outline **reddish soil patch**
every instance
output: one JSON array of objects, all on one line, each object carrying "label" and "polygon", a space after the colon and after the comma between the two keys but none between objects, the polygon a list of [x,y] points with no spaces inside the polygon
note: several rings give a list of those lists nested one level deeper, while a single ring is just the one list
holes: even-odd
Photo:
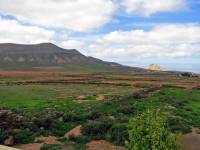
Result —
[{"label": "reddish soil patch", "polygon": [[[13,84],[53,84],[58,83],[65,84],[69,83],[78,84],[94,84],[111,85],[122,86],[123,84],[132,85],[139,83],[146,83],[156,85],[160,85],[176,87],[189,88],[193,88],[198,86],[200,81],[200,78],[180,78],[174,75],[166,74],[159,74],[155,75],[144,73],[146,74],[118,74],[96,73],[91,73],[69,72],[58,72],[38,71],[0,71],[0,78],[19,78],[23,77],[32,78],[35,80],[22,80],[19,82],[13,82]],[[91,80],[92,78],[92,82],[90,82]],[[63,79],[60,78],[62,77]]]},{"label": "reddish soil patch", "polygon": [[69,139],[70,136],[77,137],[81,136],[82,135],[81,131],[81,127],[83,126],[80,125],[74,128],[68,132],[66,133],[64,137],[68,139]]},{"label": "reddish soil patch", "polygon": [[62,143],[58,141],[56,137],[52,136],[48,136],[50,137],[42,137],[36,138],[36,142],[40,142],[48,144],[62,144]]},{"label": "reddish soil patch", "polygon": [[104,140],[100,140],[98,141],[91,141],[91,142],[87,144],[88,149],[86,150],[128,150],[126,148],[114,146],[114,145]]},{"label": "reddish soil patch", "polygon": [[188,134],[183,135],[182,139],[181,143],[182,141],[181,149],[184,150],[200,150],[200,134],[197,133],[197,129],[195,128],[193,128],[193,132]]},{"label": "reddish soil patch", "polygon": [[40,150],[43,145],[43,143],[34,143],[32,144],[27,144],[16,146],[16,148],[19,148],[21,150]]},{"label": "reddish soil patch", "polygon": [[57,138],[53,136],[48,136],[50,137],[39,137],[34,140],[37,142],[42,142],[40,143],[35,143],[29,144],[17,145],[16,148],[18,148],[22,150],[40,150],[44,143],[49,144],[62,144],[61,142],[57,141]]}]

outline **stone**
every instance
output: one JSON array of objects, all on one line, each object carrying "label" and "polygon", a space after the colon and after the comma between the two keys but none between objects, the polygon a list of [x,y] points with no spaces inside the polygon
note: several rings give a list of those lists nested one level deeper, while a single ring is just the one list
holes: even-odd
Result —
[{"label": "stone", "polygon": [[17,128],[23,125],[24,121],[24,117],[21,115],[14,112],[10,110],[0,110],[0,120],[1,120],[0,124],[0,128],[4,129],[8,129]]},{"label": "stone", "polygon": [[9,136],[4,142],[4,145],[9,146],[15,145],[14,144],[14,140],[13,136]]},{"label": "stone", "polygon": [[71,130],[64,135],[64,137],[68,139],[72,136],[74,137],[78,137],[82,135],[81,131],[81,127],[83,126],[80,125],[76,127]]}]

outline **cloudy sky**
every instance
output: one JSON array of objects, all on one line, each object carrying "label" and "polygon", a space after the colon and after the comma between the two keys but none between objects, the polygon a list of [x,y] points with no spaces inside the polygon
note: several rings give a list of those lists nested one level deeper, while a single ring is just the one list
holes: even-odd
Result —
[{"label": "cloudy sky", "polygon": [[200,72],[200,0],[0,0],[0,43],[11,43],[32,44],[46,42],[51,42],[64,48],[75,48],[84,54],[105,60],[118,62],[127,65],[144,67],[152,63],[160,64],[164,69],[183,70]]}]

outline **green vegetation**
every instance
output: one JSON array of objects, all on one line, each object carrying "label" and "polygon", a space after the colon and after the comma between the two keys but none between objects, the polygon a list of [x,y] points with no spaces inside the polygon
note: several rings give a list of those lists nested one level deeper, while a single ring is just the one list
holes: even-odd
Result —
[{"label": "green vegetation", "polygon": [[169,150],[178,150],[179,148],[179,137],[176,135],[172,134],[168,128],[167,124],[167,120],[165,116],[163,115],[161,111],[155,110],[148,110],[146,111],[140,115],[134,118],[131,118],[129,124],[129,141],[125,142],[129,150]]},{"label": "green vegetation", "polygon": [[26,129],[17,129],[14,131],[14,135],[15,143],[17,143],[26,144],[34,142],[34,137],[32,133],[31,134],[30,130]]},{"label": "green vegetation", "polygon": [[60,145],[54,145],[48,144],[44,144],[41,149],[42,150],[62,150],[62,146]]},{"label": "green vegetation", "polygon": [[113,142],[117,145],[124,146],[126,140],[128,140],[128,133],[127,124],[123,123],[117,123],[119,124],[114,124],[111,128],[107,136],[107,139],[112,142]]},{"label": "green vegetation", "polygon": [[96,95],[101,94],[107,94],[114,95],[125,94],[131,91],[130,87],[108,85],[105,87],[104,85],[80,84],[70,84],[64,85],[60,84],[54,85],[14,85],[10,84],[12,85],[0,85],[0,104],[1,102],[0,108],[11,109],[30,109],[37,109],[50,108],[54,108],[58,110],[69,110],[67,109],[73,110],[73,108],[78,106],[82,104],[79,104],[75,101],[77,96],[82,95],[88,95],[87,99],[83,101],[85,103],[96,100]]},{"label": "green vegetation", "polygon": [[90,137],[92,139],[104,139],[106,134],[111,127],[112,125],[112,123],[107,120],[103,121],[91,121],[83,125],[82,129],[81,130],[83,134],[84,135]]},{"label": "green vegetation", "polygon": [[[152,110],[159,109],[164,113],[152,118],[148,125],[153,126],[159,126],[161,131],[155,132],[161,136],[164,131],[168,134],[164,136],[171,136],[171,132],[175,134],[180,133],[187,133],[191,132],[191,126],[200,127],[200,99],[200,92],[196,89],[191,89],[171,88],[167,87],[161,89],[160,93],[144,98],[130,98],[124,101],[120,101],[117,97],[131,93],[135,88],[135,86],[113,85],[80,84],[54,84],[16,85],[8,83],[10,84],[0,84],[0,109],[5,109],[12,110],[13,112],[22,116],[24,121],[20,128],[15,126],[9,129],[0,130],[0,143],[1,143],[12,134],[16,143],[28,143],[33,142],[35,137],[53,135],[57,137],[63,137],[66,132],[79,125],[82,125],[82,129],[83,135],[80,137],[72,137],[68,140],[61,138],[64,144],[75,149],[86,149],[86,145],[89,141],[97,139],[103,139],[109,141],[114,144],[120,146],[125,146],[125,141],[129,141],[131,143],[128,139],[131,130],[127,128],[128,124],[132,124],[132,129],[139,125],[143,131],[142,125],[145,122],[140,118],[148,118],[145,114],[148,109]],[[112,100],[103,101],[99,101],[96,99],[100,93],[101,94],[112,97]],[[149,84],[137,84],[136,88],[150,88],[155,86]],[[56,145],[44,145],[43,149],[53,149]],[[76,100],[79,95],[83,95],[87,97],[85,100]],[[155,124],[158,118],[161,124]],[[137,120],[131,119],[130,123],[129,123],[130,118],[134,118]],[[171,141],[166,141],[170,143]]]}]

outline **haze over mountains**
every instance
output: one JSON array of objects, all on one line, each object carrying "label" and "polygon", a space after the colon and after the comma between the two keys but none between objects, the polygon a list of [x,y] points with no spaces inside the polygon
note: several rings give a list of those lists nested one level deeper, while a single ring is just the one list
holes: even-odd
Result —
[{"label": "haze over mountains", "polygon": [[110,71],[114,69],[116,71],[128,70],[141,71],[142,69],[123,66],[119,64],[116,63],[103,61],[99,59],[91,57],[88,57],[82,54],[78,51],[74,49],[64,49],[50,43],[44,43],[32,45],[28,45],[16,44],[4,43],[6,44],[0,44],[0,69],[3,70],[13,70],[36,69],[43,69],[52,68],[56,69],[56,67],[60,69],[66,69],[66,71],[70,71],[85,69],[90,71],[94,70],[105,71]]}]

